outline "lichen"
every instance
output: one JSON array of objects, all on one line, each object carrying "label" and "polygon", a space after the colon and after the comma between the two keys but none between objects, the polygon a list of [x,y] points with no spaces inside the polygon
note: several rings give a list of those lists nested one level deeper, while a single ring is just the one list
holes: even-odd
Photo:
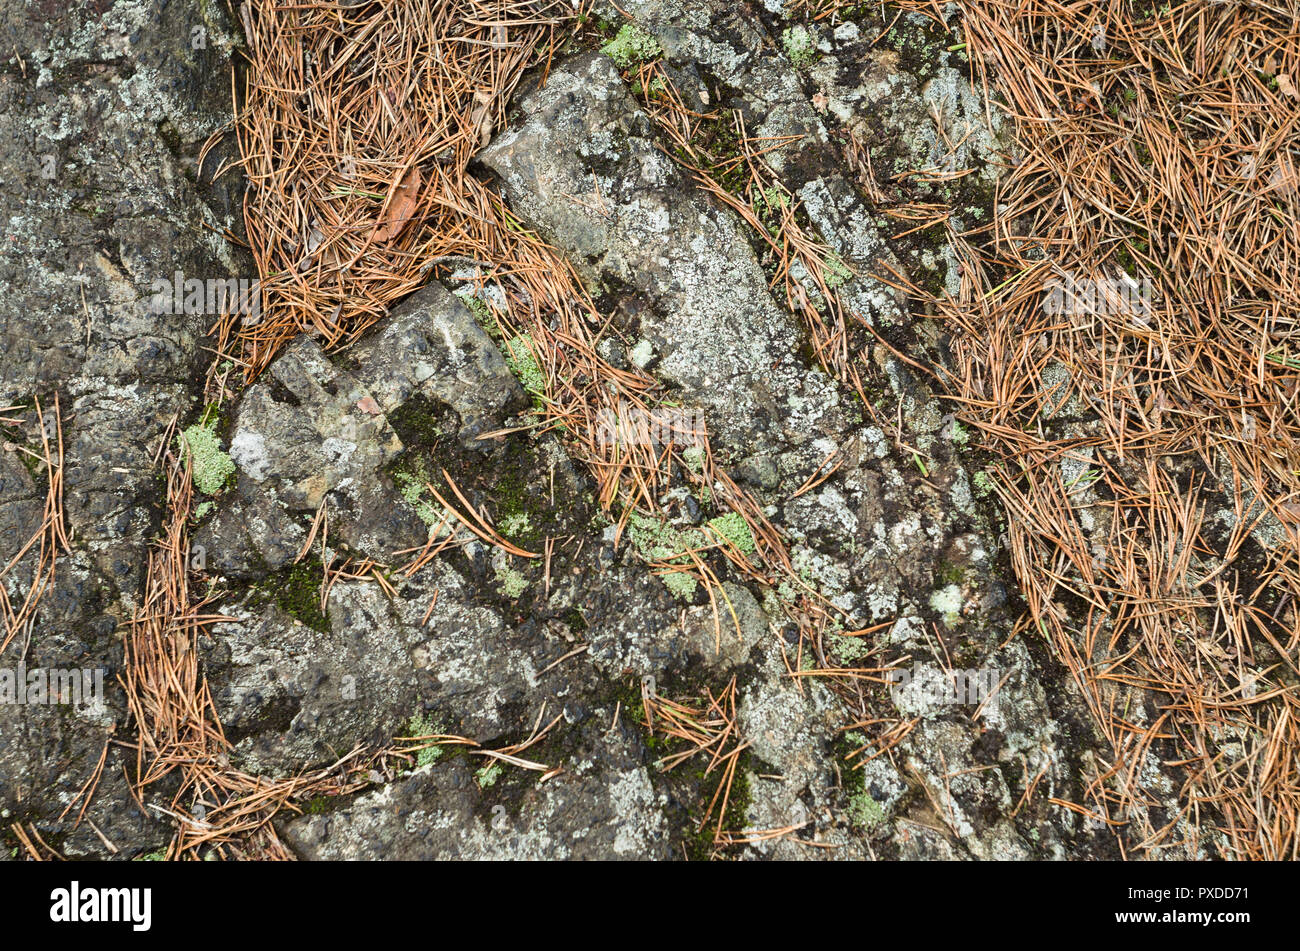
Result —
[{"label": "lichen", "polygon": [[490,309],[486,302],[471,293],[462,293],[456,295],[471,313],[479,327],[491,335],[498,332],[495,320],[492,317]]},{"label": "lichen", "polygon": [[946,626],[955,626],[961,619],[961,610],[963,601],[962,590],[957,584],[950,584],[933,592],[929,600],[931,608],[942,616]]},{"label": "lichen", "polygon": [[507,538],[514,539],[520,538],[528,532],[532,526],[531,520],[527,513],[522,511],[509,514],[501,517],[498,528]]},{"label": "lichen", "polygon": [[477,782],[480,788],[486,789],[494,785],[503,773],[503,769],[499,764],[492,762],[476,771],[475,776]]},{"label": "lichen", "polygon": [[850,797],[848,805],[848,814],[854,825],[862,829],[869,829],[879,824],[885,817],[884,809],[871,795],[867,790],[863,789]]},{"label": "lichen", "polygon": [[232,458],[220,448],[220,441],[213,429],[201,424],[194,424],[185,429],[181,436],[182,449],[191,456],[191,474],[195,488],[207,495],[216,495],[224,488],[228,480],[237,470]]},{"label": "lichen", "polygon": [[670,593],[680,600],[687,601],[692,599],[698,586],[696,579],[690,574],[683,572],[671,572],[661,576],[664,583]]},{"label": "lichen", "polygon": [[627,23],[620,28],[616,36],[601,47],[600,52],[609,57],[620,70],[627,70],[641,63],[650,61],[662,55],[662,48],[656,39],[643,29],[634,23]]},{"label": "lichen", "polygon": [[[690,557],[685,553],[692,549],[703,547],[706,543],[702,533],[694,529],[677,529],[665,520],[633,512],[628,519],[628,535],[633,545],[641,555],[649,561],[684,565],[690,563]],[[693,596],[697,586],[695,578],[687,572],[670,572],[660,576],[670,592],[682,600],[688,600]]]},{"label": "lichen", "polygon": [[525,391],[536,400],[540,401],[545,395],[545,377],[533,352],[531,335],[523,334],[507,342],[503,348],[503,353],[511,370],[519,379]]},{"label": "lichen", "polygon": [[815,57],[815,43],[812,35],[807,28],[801,25],[795,25],[784,30],[781,37],[783,48],[787,57],[796,68],[802,68],[811,64]]},{"label": "lichen", "polygon": [[871,648],[865,638],[859,637],[851,637],[835,634],[828,635],[832,646],[839,657],[848,663],[855,663],[866,658],[871,652]]},{"label": "lichen", "polygon": [[502,595],[512,600],[518,599],[528,587],[529,582],[526,576],[522,573],[508,565],[501,565],[496,570],[496,575]]},{"label": "lichen", "polygon": [[772,186],[755,192],[752,197],[752,204],[754,211],[769,233],[775,236],[779,233],[783,218],[783,213],[788,203],[786,196],[779,188]]},{"label": "lichen", "polygon": [[[411,737],[432,736],[442,734],[444,730],[442,725],[429,716],[422,713],[415,713],[409,720],[407,726],[408,733]],[[418,751],[416,755],[416,766],[421,767],[437,762],[442,756],[444,751],[437,745],[432,745]]]},{"label": "lichen", "polygon": [[394,479],[404,500],[412,507],[419,519],[432,528],[445,519],[445,512],[441,507],[426,497],[427,487],[419,477],[409,472],[395,472]]},{"label": "lichen", "polygon": [[841,256],[834,252],[830,252],[823,263],[823,278],[828,289],[835,289],[844,285],[851,279],[853,275],[851,270]]},{"label": "lichen", "polygon": [[707,524],[709,528],[732,544],[746,555],[755,554],[756,546],[752,532],[747,522],[739,513],[729,512],[709,520]]}]

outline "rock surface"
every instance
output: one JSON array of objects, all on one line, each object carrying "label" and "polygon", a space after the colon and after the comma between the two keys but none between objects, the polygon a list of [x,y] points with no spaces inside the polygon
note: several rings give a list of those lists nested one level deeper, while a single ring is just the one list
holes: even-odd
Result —
[{"label": "rock surface", "polygon": [[[516,215],[564,253],[617,319],[608,359],[642,366],[708,420],[718,462],[750,490],[788,542],[796,573],[852,622],[818,637],[821,665],[857,670],[856,698],[793,666],[792,591],[723,580],[735,624],[718,626],[705,596],[677,597],[595,503],[595,480],[569,455],[563,432],[536,433],[528,396],[473,302],[431,281],[349,348],[328,354],[309,336],[286,346],[259,380],[233,397],[213,431],[234,468],[196,514],[194,575],[225,619],[200,637],[200,657],[239,769],[282,776],[418,729],[469,737],[479,748],[443,743],[412,768],[371,777],[369,789],[280,817],[283,838],[301,858],[964,858],[1109,856],[1103,828],[1045,803],[1048,795],[1082,802],[1082,765],[1099,745],[1074,687],[1035,641],[1014,638],[998,525],[964,435],[914,366],[868,335],[861,356],[874,406],[864,406],[811,359],[806,330],[776,296],[748,226],[682,172],[610,59],[591,49],[558,60],[515,101],[510,121],[479,157]],[[212,4],[129,0],[70,15],[49,35],[37,4],[0,0],[0,23],[23,43],[0,75],[0,384],[7,444],[35,450],[55,393],[61,406],[70,546],[32,631],[0,653],[1,666],[98,667],[108,672],[105,703],[87,708],[0,706],[0,816],[29,821],[68,855],[130,858],[163,846],[172,833],[157,800],[137,805],[121,768],[131,750],[116,744],[84,824],[61,817],[108,743],[131,729],[119,685],[123,627],[139,605],[149,542],[164,512],[154,460],[168,426],[199,421],[213,314],[163,314],[148,305],[159,279],[248,275],[249,263],[215,234],[238,229],[238,176],[200,186],[191,173],[199,144],[229,118],[224,57],[234,39]],[[946,53],[922,70],[869,46],[862,32],[812,25],[817,60],[796,65],[775,23],[723,3],[633,0],[624,8],[663,48],[665,66],[697,109],[740,108],[756,135],[801,138],[771,162],[819,238],[854,268],[843,294],[861,324],[940,339],[877,275],[894,266],[951,277],[952,250],[897,242],[845,157],[844,143],[868,133],[888,154],[993,181],[996,133]],[[674,748],[645,728],[642,689],[671,699],[718,696],[734,680],[740,757],[727,826],[740,842],[715,849],[698,831],[719,778],[700,756],[671,771],[656,765]],[[8,445],[0,458],[0,554],[7,563],[42,522],[44,469]],[[859,721],[881,709],[913,725],[891,752],[853,769]],[[432,490],[479,513],[528,558],[486,545],[445,512]],[[951,671],[994,672],[979,703],[951,701]],[[699,525],[701,499],[669,498],[677,529]],[[527,771],[484,753],[525,743],[550,728],[518,755],[546,768]],[[414,571],[402,567],[433,538],[452,547]],[[5,581],[19,602],[33,574],[30,556]],[[882,663],[907,671],[905,684],[881,689]],[[325,580],[323,565],[344,562],[349,572]],[[829,458],[835,471],[803,491]]]}]

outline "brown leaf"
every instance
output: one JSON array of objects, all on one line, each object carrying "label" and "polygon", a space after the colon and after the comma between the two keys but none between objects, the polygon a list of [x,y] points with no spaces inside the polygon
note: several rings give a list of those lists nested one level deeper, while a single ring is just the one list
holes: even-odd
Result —
[{"label": "brown leaf", "polygon": [[418,197],[421,184],[421,176],[417,167],[411,167],[393,191],[386,210],[384,223],[379,227],[375,235],[375,241],[382,242],[392,240],[400,234],[415,212],[418,205]]},{"label": "brown leaf", "polygon": [[474,106],[471,112],[470,125],[477,130],[479,138],[479,148],[485,147],[491,138],[493,128],[492,107],[495,101],[494,95],[490,92],[483,90],[475,91],[473,96]]},{"label": "brown leaf", "polygon": [[382,411],[378,404],[372,397],[367,395],[363,397],[356,403],[356,407],[367,414],[374,415],[381,415]]},{"label": "brown leaf", "polygon": [[1300,92],[1293,83],[1289,75],[1285,73],[1281,73],[1276,75],[1276,80],[1280,91],[1284,94],[1294,99],[1300,99]]}]

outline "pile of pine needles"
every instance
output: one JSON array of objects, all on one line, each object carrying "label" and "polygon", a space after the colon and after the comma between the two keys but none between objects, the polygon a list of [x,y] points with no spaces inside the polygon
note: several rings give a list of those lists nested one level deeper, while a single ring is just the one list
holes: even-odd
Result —
[{"label": "pile of pine needles", "polygon": [[[1014,130],[1017,162],[1001,184],[991,228],[949,238],[964,256],[961,293],[930,302],[952,329],[953,368],[944,379],[1000,462],[991,474],[1006,512],[1010,553],[1028,608],[1027,629],[1046,638],[1069,667],[1113,753],[1087,786],[1091,802],[1076,811],[1113,829],[1124,852],[1280,859],[1300,856],[1300,698],[1297,694],[1300,635],[1300,428],[1295,411],[1300,369],[1300,139],[1300,35],[1295,4],[1191,2],[1161,6],[1116,0],[1069,3],[976,1],[962,5],[963,38],[981,80],[1002,97]],[[1140,307],[1100,294],[1069,311],[1046,305],[1056,284],[1089,282],[1095,287],[1150,286]],[[940,19],[938,3],[904,3]]]}]

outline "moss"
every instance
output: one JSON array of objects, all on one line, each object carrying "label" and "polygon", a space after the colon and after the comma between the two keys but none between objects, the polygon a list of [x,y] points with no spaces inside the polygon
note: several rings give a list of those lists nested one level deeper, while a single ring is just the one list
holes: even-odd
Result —
[{"label": "moss", "polygon": [[476,771],[475,774],[476,781],[481,788],[486,789],[494,785],[503,773],[503,769],[499,764],[492,762]]},{"label": "moss", "polygon": [[558,532],[558,518],[560,513],[551,509],[546,497],[532,481],[541,464],[523,442],[520,452],[510,454],[510,461],[518,464],[498,471],[490,493],[497,507],[497,526],[506,537],[526,548],[532,549],[543,544],[547,535]]},{"label": "moss", "polygon": [[230,456],[221,450],[219,440],[213,428],[200,424],[194,424],[185,429],[181,436],[181,448],[191,456],[192,478],[195,488],[207,495],[215,495],[222,490],[237,468]]},{"label": "moss", "polygon": [[323,568],[318,558],[284,568],[269,575],[253,589],[254,603],[272,601],[282,610],[308,627],[322,633],[329,632],[329,615],[320,608],[320,589],[323,578]]},{"label": "moss", "polygon": [[314,797],[303,805],[303,813],[307,815],[319,815],[327,812],[330,800],[329,797],[323,795]]},{"label": "moss", "polygon": [[634,23],[626,23],[619,30],[615,37],[600,48],[600,52],[608,57],[621,70],[627,70],[641,63],[648,62],[661,56],[663,51],[657,40],[643,29]]},{"label": "moss", "polygon": [[576,634],[581,634],[589,629],[589,625],[580,607],[576,606],[572,606],[566,610],[560,615],[560,619]]},{"label": "moss", "polygon": [[455,432],[456,422],[455,413],[450,407],[430,399],[422,394],[415,394],[397,409],[387,415],[388,421],[405,446],[419,446],[430,447],[436,444],[451,432]]},{"label": "moss", "polygon": [[730,512],[712,519],[707,523],[708,527],[733,545],[746,555],[755,554],[756,546],[752,532],[748,524],[740,514],[735,512]]},{"label": "moss", "polygon": [[[750,776],[753,760],[748,752],[743,752],[738,758],[721,828],[725,831],[736,832],[744,829],[748,821],[748,814],[753,800]],[[717,819],[715,815],[699,829],[693,829],[686,842],[687,858],[696,861],[707,861],[720,847],[714,844],[714,837],[718,826]],[[699,769],[698,781],[706,803],[711,799],[718,783],[722,780],[721,770],[716,769],[705,777],[703,762]]]},{"label": "moss", "polygon": [[953,585],[959,585],[964,581],[966,573],[965,569],[960,565],[948,562],[944,562],[941,566],[939,574],[940,579],[946,584]]},{"label": "moss", "polygon": [[816,57],[815,44],[814,38],[807,28],[801,25],[796,25],[783,30],[781,37],[782,45],[787,57],[795,68],[803,68],[811,64]]},{"label": "moss", "polygon": [[[707,158],[709,175],[732,195],[742,196],[749,181],[749,169],[743,161],[735,161],[745,154],[738,134],[731,120],[720,113],[710,119],[702,119],[695,128],[692,147]],[[698,165],[699,159],[680,147],[674,153],[679,161],[688,165]]]},{"label": "moss", "polygon": [[134,858],[135,861],[166,861],[166,849],[158,850],[140,855]]}]

